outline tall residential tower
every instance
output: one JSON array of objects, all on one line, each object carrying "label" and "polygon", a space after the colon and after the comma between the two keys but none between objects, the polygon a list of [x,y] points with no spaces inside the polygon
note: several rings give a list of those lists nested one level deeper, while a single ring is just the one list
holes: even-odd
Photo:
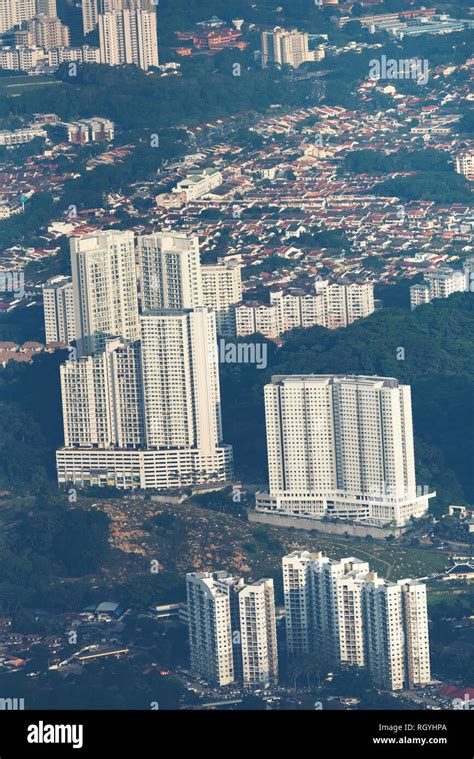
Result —
[{"label": "tall residential tower", "polygon": [[334,561],[320,553],[296,551],[283,558],[283,576],[288,655],[295,657],[311,654],[324,666],[344,665],[367,669],[377,687],[396,690],[430,683],[430,665],[426,592],[426,586],[419,581],[406,579],[394,583],[378,577],[376,573],[370,572],[368,564],[352,557]]},{"label": "tall residential tower", "polygon": [[273,579],[263,579],[246,585],[243,579],[231,576],[224,572],[195,572],[186,575],[191,667],[217,686],[224,686],[239,681],[246,687],[259,684],[268,685],[278,682],[278,663]]},{"label": "tall residential tower", "polygon": [[272,383],[265,386],[265,402],[269,479],[269,493],[257,493],[257,510],[317,518],[325,515],[373,522],[403,525],[412,517],[422,516],[428,510],[428,498],[434,494],[420,493],[416,486],[410,387],[399,383],[396,378],[334,375],[288,375],[272,377]]},{"label": "tall residential tower", "polygon": [[[61,367],[61,378],[65,445],[57,451],[58,481],[63,484],[163,489],[187,487],[194,484],[229,481],[232,477],[232,448],[222,442],[222,431],[215,313],[207,306],[183,307],[192,289],[189,285],[194,271],[200,272],[199,265],[178,269],[186,260],[186,252],[165,262],[166,285],[161,291],[166,305],[170,306],[173,297],[178,307],[151,308],[139,314],[137,293],[138,287],[133,234],[129,232],[108,231],[71,239],[73,308],[75,318],[76,354]],[[52,321],[52,315],[47,312],[48,300],[45,296],[45,318]]]},{"label": "tall residential tower", "polygon": [[90,355],[104,348],[106,338],[119,336],[127,340],[135,340],[139,338],[139,328],[134,239],[133,232],[112,230],[71,238],[70,242],[76,338],[78,355]]}]

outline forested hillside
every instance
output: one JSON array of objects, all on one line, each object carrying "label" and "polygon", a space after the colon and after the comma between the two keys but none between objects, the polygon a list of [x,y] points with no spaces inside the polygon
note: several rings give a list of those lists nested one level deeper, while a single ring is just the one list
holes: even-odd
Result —
[{"label": "forested hillside", "polygon": [[[234,444],[237,476],[251,482],[266,480],[266,455],[263,398],[263,387],[273,374],[298,373],[340,373],[394,376],[412,385],[412,390],[418,482],[436,488],[439,495],[434,508],[441,508],[452,502],[474,503],[474,338],[474,300],[471,295],[460,293],[409,312],[398,308],[385,309],[344,329],[332,331],[316,328],[292,332],[282,349],[268,342],[268,367],[262,371],[250,364],[221,364],[222,403],[225,441]],[[61,354],[37,356],[31,365],[9,365],[0,372],[0,488],[20,492],[38,492],[47,487],[54,488],[54,448],[62,443],[62,425],[60,404],[59,363],[67,357],[65,352]]]},{"label": "forested hillside", "polygon": [[266,461],[263,398],[263,386],[273,374],[298,373],[342,373],[393,376],[412,385],[413,406],[418,482],[435,487],[438,493],[435,509],[452,502],[474,503],[474,477],[472,463],[474,459],[474,300],[470,294],[457,294],[446,300],[439,300],[411,312],[395,309],[385,309],[344,329],[330,331],[320,328],[294,332],[281,350],[268,344],[268,368],[263,371],[247,365],[224,365],[221,372],[225,439],[234,445],[238,474],[251,481],[266,479]]}]

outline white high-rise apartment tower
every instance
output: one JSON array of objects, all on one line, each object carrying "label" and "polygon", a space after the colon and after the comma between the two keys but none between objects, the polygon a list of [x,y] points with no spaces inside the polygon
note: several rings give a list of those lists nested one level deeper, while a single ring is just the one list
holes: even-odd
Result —
[{"label": "white high-rise apartment tower", "polygon": [[415,580],[406,579],[397,582],[397,586],[401,589],[402,611],[406,652],[407,681],[409,687],[426,683],[430,681],[430,662],[428,616],[427,609],[426,584]]},{"label": "white high-rise apartment tower", "polygon": [[217,334],[226,337],[232,337],[236,335],[236,326],[235,307],[242,299],[241,265],[239,261],[233,260],[222,260],[214,264],[207,264],[201,266],[203,297],[203,304],[209,306],[216,312],[216,318]]},{"label": "white high-rise apartment tower", "polygon": [[133,232],[112,230],[91,234],[78,238],[73,237],[70,241],[77,351],[79,356],[92,354],[103,349],[107,338],[117,336],[130,341],[138,339],[140,334],[139,329],[137,283]]},{"label": "white high-rise apartment tower", "polygon": [[428,498],[435,494],[419,493],[416,487],[410,387],[399,383],[396,378],[329,375],[288,375],[272,377],[272,383],[265,386],[265,403],[269,480],[269,493],[257,493],[257,509],[291,515],[320,518],[324,515],[365,521],[403,525],[412,517],[422,516],[428,509]]},{"label": "white high-rise apartment tower", "polygon": [[247,585],[243,579],[231,576],[224,572],[198,572],[186,574],[191,668],[219,686],[225,686],[237,681],[246,686],[277,683],[278,678],[278,664],[273,580],[263,579]]},{"label": "white high-rise apartment tower", "polygon": [[290,656],[302,656],[315,651],[314,589],[314,563],[319,555],[304,551],[296,551],[284,557],[282,561],[284,593],[287,651]]},{"label": "white high-rise apartment tower", "polygon": [[58,481],[63,484],[104,485],[127,488],[181,488],[197,483],[224,482],[232,479],[232,447],[222,443],[219,380],[216,352],[215,315],[209,308],[203,307],[197,309],[148,311],[141,316],[141,340],[132,343],[116,339],[105,340],[103,350],[67,363],[61,369],[65,446],[57,451]]},{"label": "white high-rise apartment tower", "polygon": [[86,35],[93,31],[97,25],[98,21],[98,14],[99,10],[98,5],[98,0],[82,0],[82,9],[83,31],[84,35]]},{"label": "white high-rise apartment tower", "polygon": [[184,309],[205,305],[203,297],[199,249],[199,240],[197,235],[178,232],[162,232],[138,237],[137,241],[140,266],[142,305],[144,311],[159,308]]},{"label": "white high-rise apartment tower", "polygon": [[0,0],[0,34],[4,33],[13,29],[13,27],[21,25],[23,21],[27,21],[33,18],[36,14],[36,0]]},{"label": "white high-rise apartment tower", "polygon": [[167,309],[145,312],[141,318],[142,350],[142,364],[147,446],[154,448],[196,448],[202,456],[215,457],[222,435],[218,364],[216,360],[215,338],[215,315],[207,306],[195,309],[174,311]]},{"label": "white high-rise apartment tower", "polygon": [[332,560],[320,553],[296,551],[283,558],[283,576],[288,652],[290,656],[314,655],[325,667],[341,664],[368,669],[377,687],[394,690],[430,683],[430,671],[426,589],[425,585],[415,580],[401,580],[396,583],[388,582],[369,570],[369,565],[354,558]]},{"label": "white high-rise apartment tower", "polygon": [[429,285],[431,298],[446,298],[455,292],[462,292],[464,289],[464,276],[462,271],[454,269],[447,267],[440,267],[434,271],[427,272],[425,276],[425,280]]},{"label": "white high-rise apartment tower", "polygon": [[281,66],[288,65],[294,68],[298,68],[301,64],[310,61],[321,60],[324,55],[324,51],[321,46],[317,51],[310,51],[308,45],[308,33],[301,32],[296,29],[286,30],[280,27],[276,27],[271,31],[262,32],[262,58],[263,66],[267,66],[270,63]]},{"label": "white high-rise apartment tower", "polygon": [[[62,484],[112,486],[124,488],[161,489],[186,487],[192,484],[229,481],[232,477],[232,447],[222,443],[222,432],[215,313],[208,307],[183,308],[183,303],[194,300],[192,275],[200,272],[197,238],[190,254],[187,237],[174,255],[165,259],[153,236],[141,239],[141,255],[150,255],[154,265],[156,252],[166,284],[160,291],[166,304],[176,303],[180,308],[157,308],[138,313],[137,280],[133,234],[129,232],[107,231],[71,240],[73,304],[77,359],[66,362],[61,371],[65,445],[57,451],[58,481]],[[145,299],[156,295],[155,290],[146,287]]]},{"label": "white high-rise apartment tower", "polygon": [[84,356],[75,360],[66,361],[61,367],[61,382],[64,429],[64,442],[66,448],[94,448],[103,449],[116,447],[120,449],[138,448],[143,446],[145,441],[143,401],[143,394],[141,381],[140,346],[138,342],[127,343],[119,338],[112,338],[106,342],[104,350],[92,356]]},{"label": "white high-rise apartment tower", "polygon": [[140,0],[130,0],[119,9],[109,10],[99,13],[98,18],[101,62],[110,65],[134,64],[144,70],[159,64],[156,19],[156,10],[151,2],[140,2]]},{"label": "white high-rise apartment tower", "polygon": [[278,679],[278,659],[273,579],[263,579],[244,586],[239,591],[239,607],[243,679],[244,686],[249,686],[262,683],[267,684],[276,683]]},{"label": "white high-rise apartment tower", "polygon": [[43,287],[43,295],[45,330],[46,343],[61,342],[69,346],[75,338],[75,327],[73,297],[73,288],[72,281],[69,277],[61,276],[57,276],[48,280]]},{"label": "white high-rise apartment tower", "polygon": [[189,636],[191,668],[219,686],[225,686],[235,681],[233,646],[233,628],[236,624],[232,612],[233,608],[231,596],[236,580],[223,571],[212,573],[190,573],[186,575]]},{"label": "white high-rise apartment tower", "polygon": [[311,553],[307,551],[296,551],[283,558],[283,577],[287,639],[287,648],[290,655],[297,656],[316,652],[323,662],[331,662],[356,658],[356,663],[360,663],[360,645],[345,620],[350,620],[351,615],[347,610],[346,617],[338,611],[347,609],[352,600],[353,589],[339,587],[338,582],[352,571],[369,572],[369,565],[353,557],[333,561],[321,553]]},{"label": "white high-rise apartment tower", "polygon": [[69,28],[62,23],[59,18],[43,15],[39,15],[27,22],[27,26],[33,40],[34,46],[48,50],[60,47],[68,47],[70,39],[69,34]]},{"label": "white high-rise apartment tower", "polygon": [[144,310],[159,308],[192,308],[203,305],[211,307],[216,313],[217,333],[224,336],[235,336],[235,305],[242,299],[241,266],[239,262],[232,260],[204,265],[200,265],[199,240],[197,235],[187,233],[166,231],[138,237],[138,249],[140,265],[142,304]]},{"label": "white high-rise apartment tower", "polygon": [[430,663],[426,587],[422,582],[407,579],[392,583],[378,577],[376,573],[370,573],[359,579],[362,587],[365,616],[366,664],[377,686],[394,690],[426,684],[430,682]]}]

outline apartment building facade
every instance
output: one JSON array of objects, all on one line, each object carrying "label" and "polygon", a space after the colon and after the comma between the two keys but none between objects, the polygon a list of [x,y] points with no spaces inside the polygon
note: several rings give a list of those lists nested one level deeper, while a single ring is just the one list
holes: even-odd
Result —
[{"label": "apartment building facade", "polygon": [[246,585],[243,579],[232,576],[225,572],[197,572],[186,574],[191,668],[215,685],[226,686],[239,681],[244,687],[275,684],[278,680],[278,662],[273,581],[265,578]]},{"label": "apartment building facade", "polygon": [[220,260],[215,264],[206,264],[201,266],[203,301],[204,305],[211,307],[216,312],[216,326],[218,335],[225,337],[232,337],[236,335],[236,317],[235,310],[237,305],[242,299],[241,265],[238,260]]},{"label": "apartment building facade", "polygon": [[412,517],[420,517],[428,511],[428,499],[434,495],[416,487],[410,387],[393,378],[334,375],[285,375],[276,377],[264,388],[269,476],[269,491],[257,493],[256,508],[260,511],[315,518],[326,516],[380,524],[404,525]]},{"label": "apartment building facade", "polygon": [[112,230],[78,237],[72,237],[70,241],[76,338],[78,356],[90,355],[103,349],[107,338],[119,336],[126,340],[133,341],[139,339],[140,333],[138,313],[134,236],[132,232]]},{"label": "apartment building facade", "polygon": [[43,294],[44,316],[46,343],[51,343],[60,342],[66,345],[70,345],[75,338],[75,325],[74,312],[73,289],[72,281],[70,277],[58,276],[49,279],[43,287]]},{"label": "apartment building facade", "polygon": [[151,3],[141,4],[131,0],[122,7],[104,11],[98,14],[98,20],[101,64],[114,65],[133,64],[145,70],[159,65],[156,17],[156,9]]},{"label": "apartment building facade", "polygon": [[240,304],[236,309],[236,328],[238,336],[246,336],[258,333],[269,339],[274,339],[293,329],[321,326],[331,329],[347,326],[358,319],[369,316],[374,310],[373,283],[353,283],[349,284],[331,283],[326,280],[315,283],[315,294],[293,295],[282,290],[270,293],[270,305],[251,303]]},{"label": "apartment building facade", "polygon": [[262,62],[264,67],[272,64],[278,66],[288,65],[293,68],[297,68],[305,62],[318,61],[324,57],[324,49],[319,45],[317,50],[309,50],[308,39],[308,34],[294,29],[286,30],[280,27],[276,27],[272,30],[262,32]]},{"label": "apartment building facade", "polygon": [[204,301],[198,236],[193,234],[170,232],[164,232],[140,236],[137,241],[140,272],[142,307],[144,311],[160,308],[182,309],[205,305]]},{"label": "apartment building facade", "polygon": [[455,292],[461,292],[466,289],[465,282],[465,271],[455,270],[447,266],[443,266],[434,270],[426,272],[422,283],[418,283],[410,287],[410,306],[412,311],[421,304],[428,303],[437,298],[447,298]]},{"label": "apartment building facade", "polygon": [[349,666],[368,670],[376,687],[392,690],[422,686],[431,682],[426,593],[426,587],[422,582],[406,579],[394,583],[378,577],[376,573],[370,571],[368,564],[353,557],[336,560],[328,558],[320,552],[296,551],[282,558],[288,655],[292,657],[311,655],[317,657],[323,666]]},{"label": "apartment building facade", "polygon": [[200,274],[197,240],[181,237],[178,253],[166,270],[167,260],[161,253],[170,247],[153,237],[145,239],[141,250],[142,262],[148,255],[153,258],[159,250],[166,274],[163,289],[145,287],[144,298],[147,304],[157,294],[169,307],[173,298],[180,308],[154,308],[138,312],[137,277],[133,233],[116,231],[99,233],[71,239],[73,309],[77,356],[64,364],[61,370],[65,446],[57,451],[58,480],[62,484],[111,486],[127,488],[180,488],[194,484],[229,481],[232,477],[232,448],[222,442],[221,410],[215,312],[207,306],[185,308],[181,305],[196,298],[192,287],[188,287],[192,273]]},{"label": "apartment building facade", "polygon": [[462,152],[456,156],[456,172],[462,175],[469,181],[474,181],[474,151],[472,150],[462,151]]}]

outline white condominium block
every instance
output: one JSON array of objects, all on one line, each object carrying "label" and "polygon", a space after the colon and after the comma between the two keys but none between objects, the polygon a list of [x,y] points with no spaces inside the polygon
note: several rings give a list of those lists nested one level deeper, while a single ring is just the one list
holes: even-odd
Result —
[{"label": "white condominium block", "polygon": [[415,478],[414,454],[410,387],[399,383],[395,378],[325,375],[289,375],[272,377],[272,383],[264,386],[269,476],[269,493],[257,494],[257,509],[277,510],[296,515],[319,517],[325,515],[403,525],[412,516],[422,516],[428,509],[428,494],[418,495]]},{"label": "white condominium block", "polygon": [[236,308],[236,326],[237,336],[242,337],[252,335],[258,333],[269,339],[275,339],[280,335],[279,328],[278,309],[277,305],[271,305],[269,306],[261,304],[256,305],[250,304],[242,304]]},{"label": "white condominium block", "polygon": [[118,339],[108,340],[103,351],[94,355],[68,361],[61,366],[61,381],[64,429],[65,447],[105,447],[131,448],[143,446],[145,442],[139,342],[127,344]]},{"label": "white condominium block", "polygon": [[431,302],[430,289],[428,283],[418,283],[410,287],[410,305],[412,311],[420,305]]},{"label": "white condominium block", "polygon": [[222,437],[219,380],[214,313],[205,306],[194,310],[178,311],[159,309],[144,313],[141,318],[142,346],[142,365],[147,447],[155,448],[168,447],[196,447],[202,454],[213,455]]},{"label": "white condominium block", "polygon": [[300,656],[313,652],[315,647],[314,592],[313,568],[314,562],[322,555],[305,551],[296,551],[284,557],[282,561],[286,628],[287,650],[290,656]]},{"label": "white condominium block", "polygon": [[80,63],[100,63],[99,48],[92,47],[84,44],[82,47],[60,47],[52,49],[47,52],[48,65],[54,68],[58,68],[62,63],[67,62],[76,61]]},{"label": "white condominium block", "polygon": [[442,266],[425,274],[424,281],[410,287],[410,300],[411,310],[424,303],[428,303],[437,298],[447,298],[455,292],[461,292],[466,290],[466,268],[462,271],[453,269],[447,266]]},{"label": "white condominium block", "polygon": [[107,338],[117,336],[129,341],[133,341],[139,338],[137,282],[133,233],[112,230],[70,239],[72,276],[74,296],[75,327],[78,355],[89,355],[103,349]]},{"label": "white condominium block", "polygon": [[377,577],[377,573],[369,573],[364,579],[364,593],[367,657],[367,664],[377,686],[394,690],[424,685],[430,682],[430,659],[426,591],[426,586],[419,581],[406,579],[393,583]]},{"label": "white condominium block", "polygon": [[262,32],[262,44],[263,66],[266,66],[270,63],[278,66],[287,65],[297,69],[302,63],[310,61],[320,60],[323,56],[323,52],[320,48],[316,51],[310,51],[308,45],[308,34],[305,32],[300,32],[296,29],[286,30],[280,27],[275,27],[272,31]]},{"label": "white condominium block", "polygon": [[431,677],[430,668],[430,660],[426,585],[416,580],[399,580],[397,584],[401,589],[402,609],[407,650],[406,654],[407,664],[407,679],[409,687],[428,683]]},{"label": "white condominium block", "polygon": [[246,687],[259,684],[267,685],[278,682],[278,663],[273,580],[263,579],[247,585],[242,578],[233,577],[225,572],[197,572],[186,574],[191,668],[219,686],[228,685],[236,681],[240,682]]},{"label": "white condominium block", "polygon": [[156,10],[150,2],[146,7],[140,7],[139,3],[129,2],[126,6],[109,10],[104,9],[98,16],[101,62],[110,65],[134,64],[145,70],[159,65],[156,19]]},{"label": "white condominium block", "polygon": [[260,684],[275,684],[278,680],[278,661],[273,579],[262,579],[244,587],[239,592],[239,606],[243,675],[243,682],[245,686]]},{"label": "white condominium block", "polygon": [[12,130],[0,130],[0,146],[7,146],[23,144],[38,138],[46,138],[47,134],[46,130],[35,126]]},{"label": "white condominium block", "polygon": [[340,662],[348,665],[360,667],[365,667],[365,643],[363,631],[363,583],[360,578],[354,571],[337,580],[337,590],[338,598],[337,602],[338,616],[339,648]]},{"label": "white condominium block", "polygon": [[97,25],[98,21],[98,0],[82,0],[82,9],[83,31],[84,35],[86,35],[93,31]]},{"label": "white condominium block", "polygon": [[369,570],[368,564],[352,557],[334,561],[320,553],[297,551],[283,557],[283,576],[288,653],[292,656],[313,655],[325,666],[343,664],[368,669],[377,687],[394,690],[427,684],[430,680],[429,646],[426,595],[426,586],[415,580],[401,580],[396,583],[388,582]]},{"label": "white condominium block", "polygon": [[377,577],[377,573],[369,573],[361,580],[363,589],[365,614],[365,633],[367,666],[377,687],[399,690],[408,684],[405,656],[404,631],[400,586]]},{"label": "white condominium block", "polygon": [[474,180],[474,150],[464,151],[456,157],[456,172],[463,175],[467,180],[472,181]]},{"label": "white condominium block", "polygon": [[[369,570],[368,564],[352,557],[336,561],[324,556],[321,552],[296,551],[283,558],[283,580],[285,604],[285,614],[288,651],[290,655],[299,656],[310,653],[317,653],[321,660],[326,662],[339,661],[341,657],[341,637],[345,642],[345,650],[350,651],[348,639],[350,627],[347,623],[352,615],[350,604],[342,604],[343,597],[338,584],[339,580],[352,571],[365,572]],[[344,627],[343,637],[339,632]],[[346,609],[345,616],[341,612]]]},{"label": "white condominium block", "polygon": [[374,310],[373,283],[330,284],[326,281],[316,282],[315,294],[293,295],[282,291],[270,292],[270,305],[248,303],[238,306],[236,310],[236,324],[238,337],[259,333],[269,339],[274,339],[293,329],[313,327],[317,325],[331,329],[348,326],[358,319],[369,316]]},{"label": "white condominium block", "polygon": [[140,267],[142,306],[144,311],[157,308],[185,309],[209,304],[203,302],[203,296],[199,248],[199,240],[197,235],[178,232],[162,232],[138,237],[137,243]]},{"label": "white condominium block", "polygon": [[236,323],[235,308],[242,298],[241,263],[232,259],[228,261],[222,260],[215,264],[207,264],[201,266],[203,298],[203,304],[212,308],[216,314],[217,334],[226,337],[236,336]]},{"label": "white condominium block", "polygon": [[75,326],[73,300],[73,288],[72,281],[69,277],[57,276],[48,280],[43,287],[43,295],[44,315],[46,343],[62,342],[66,345],[70,345],[75,338]]},{"label": "white condominium block", "polygon": [[360,646],[351,651],[351,644],[354,645],[358,635],[353,630],[351,638],[351,616],[353,616],[353,598],[346,597],[344,606],[342,602],[342,596],[340,590],[340,583],[345,576],[352,572],[364,572],[369,570],[368,564],[353,557],[349,557],[338,560],[330,559],[319,553],[312,565],[315,603],[314,620],[315,649],[325,661],[350,661],[360,659]]},{"label": "white condominium block", "polygon": [[446,298],[455,292],[460,292],[464,290],[464,276],[462,271],[458,270],[454,270],[449,267],[439,267],[438,269],[428,272],[425,276],[425,281],[429,284],[431,298]]},{"label": "white condominium block", "polygon": [[47,51],[53,48],[69,46],[69,28],[63,24],[59,18],[52,17],[41,15],[27,22],[27,28],[30,33],[32,46],[42,48]]},{"label": "white condominium block", "polygon": [[319,295],[312,295],[310,294],[302,296],[286,294],[284,291],[270,293],[270,305],[277,305],[278,334],[280,335],[293,329],[300,328],[306,328],[318,325],[325,326],[324,298]]},{"label": "white condominium block", "polygon": [[36,14],[36,0],[0,0],[0,34],[13,30],[13,27],[21,25],[25,21],[32,19]]},{"label": "white condominium block", "polygon": [[38,15],[45,15],[51,17],[57,17],[57,5],[56,0],[36,0],[36,11]]},{"label": "white condominium block", "polygon": [[201,572],[186,574],[189,637],[191,668],[219,686],[225,686],[235,681],[233,646],[233,628],[236,624],[232,614],[231,596],[236,579],[224,572],[206,573]]},{"label": "white condominium block", "polygon": [[369,316],[374,310],[374,306],[373,283],[359,283],[343,284],[334,283],[328,285],[321,291],[325,301],[325,326],[331,329],[348,326],[358,319]]}]

